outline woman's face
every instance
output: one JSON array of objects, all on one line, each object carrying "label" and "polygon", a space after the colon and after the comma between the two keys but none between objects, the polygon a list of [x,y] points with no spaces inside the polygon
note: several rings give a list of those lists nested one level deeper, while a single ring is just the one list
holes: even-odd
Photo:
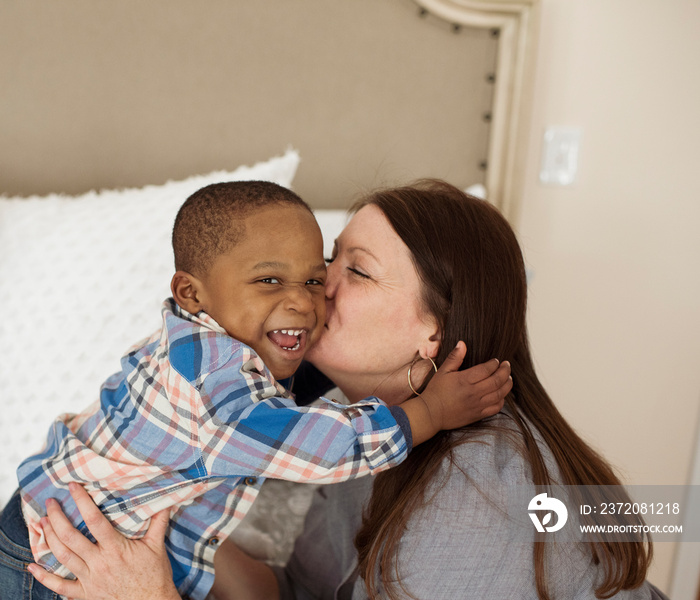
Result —
[{"label": "woman's face", "polygon": [[[417,356],[436,356],[439,346],[438,329],[434,319],[423,311],[420,299],[421,285],[407,247],[395,232],[381,210],[372,204],[358,211],[336,241],[331,263],[328,267],[326,290],[326,324],[319,342],[307,353],[307,358],[336,383],[351,401],[375,394],[388,403],[400,402],[410,395],[406,376],[408,367]],[[415,382],[420,379],[412,372]]]}]

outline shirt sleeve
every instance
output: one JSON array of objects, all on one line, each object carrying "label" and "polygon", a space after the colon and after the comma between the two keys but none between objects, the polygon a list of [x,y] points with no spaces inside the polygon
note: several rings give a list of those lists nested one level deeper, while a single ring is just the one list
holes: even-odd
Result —
[{"label": "shirt sleeve", "polygon": [[[299,406],[305,406],[316,400],[335,386],[333,382],[313,365],[307,361],[303,361],[296,373],[290,380],[290,389],[295,393],[295,403]],[[409,453],[412,449],[412,432],[409,420],[404,410],[398,406],[392,406],[388,408],[401,428],[407,442],[407,449]]]},{"label": "shirt sleeve", "polygon": [[396,465],[405,460],[409,447],[409,442],[392,411],[379,398],[371,397],[349,406],[325,400],[318,406],[298,407],[291,398],[281,396],[281,389],[273,380],[259,358],[246,352],[247,347],[243,346],[230,359],[207,375],[198,385],[201,405],[198,435],[204,465],[209,476],[237,477],[260,476],[303,482],[331,483],[378,472]]}]

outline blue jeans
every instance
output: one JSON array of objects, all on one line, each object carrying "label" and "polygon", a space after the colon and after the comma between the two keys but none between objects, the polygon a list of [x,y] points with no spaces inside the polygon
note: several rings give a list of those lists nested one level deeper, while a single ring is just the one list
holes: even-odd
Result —
[{"label": "blue jeans", "polygon": [[28,533],[21,511],[19,491],[16,491],[0,515],[0,600],[56,600],[60,596],[39,583],[26,569],[27,565],[34,561],[30,548]]}]

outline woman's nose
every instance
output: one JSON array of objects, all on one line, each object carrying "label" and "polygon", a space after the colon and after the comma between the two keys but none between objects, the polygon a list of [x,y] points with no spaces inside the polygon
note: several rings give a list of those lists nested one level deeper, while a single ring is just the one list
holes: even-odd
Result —
[{"label": "woman's nose", "polygon": [[334,297],[337,289],[338,284],[340,280],[339,267],[337,260],[327,265],[327,269],[325,290],[325,294],[326,298],[330,299]]}]

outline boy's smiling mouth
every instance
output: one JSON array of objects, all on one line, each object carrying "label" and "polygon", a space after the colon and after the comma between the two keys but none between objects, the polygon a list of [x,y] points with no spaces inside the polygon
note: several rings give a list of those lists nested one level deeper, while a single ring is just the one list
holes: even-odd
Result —
[{"label": "boy's smiling mouth", "polygon": [[267,337],[278,346],[282,349],[291,352],[302,351],[306,344],[306,339],[308,332],[306,329],[290,329],[279,329],[268,332]]}]

